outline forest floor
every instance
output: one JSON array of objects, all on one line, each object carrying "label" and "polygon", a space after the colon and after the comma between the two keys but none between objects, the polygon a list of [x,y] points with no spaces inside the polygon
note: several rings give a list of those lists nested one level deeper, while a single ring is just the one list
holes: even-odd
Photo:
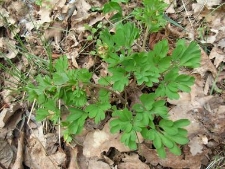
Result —
[{"label": "forest floor", "polygon": [[[224,67],[225,57],[225,2],[221,0],[172,0],[163,0],[170,5],[165,12],[168,23],[161,31],[148,35],[146,50],[151,50],[157,42],[166,38],[172,48],[178,39],[183,38],[189,41],[195,40],[201,48],[201,66],[189,72],[195,77],[195,83],[192,87],[190,93],[179,92],[180,100],[167,100],[170,115],[173,120],[185,118],[190,120],[191,124],[187,127],[189,140],[188,144],[182,147],[182,156],[176,156],[168,152],[166,159],[160,159],[149,141],[140,143],[137,151],[131,151],[120,142],[120,135],[111,134],[109,130],[109,115],[97,126],[90,118],[85,124],[85,129],[69,143],[65,143],[61,135],[60,126],[55,126],[48,120],[41,122],[35,120],[35,103],[28,103],[26,93],[22,90],[29,77],[35,74],[47,74],[43,63],[48,60],[49,51],[54,61],[64,55],[66,55],[72,68],[76,69],[83,68],[91,69],[100,65],[104,67],[104,63],[100,63],[90,53],[95,49],[96,39],[93,35],[93,28],[97,29],[97,25],[111,25],[113,30],[113,25],[110,21],[111,14],[104,14],[98,11],[107,2],[103,0],[78,0],[67,2],[63,0],[43,0],[40,6],[31,1],[13,0],[0,1],[0,113],[0,168],[27,169],[63,168],[74,169],[158,169],[166,168],[171,169],[214,169],[225,168],[225,71]],[[122,7],[125,13],[136,7],[142,5],[140,1],[132,1]],[[45,39],[47,43],[41,40]]]}]

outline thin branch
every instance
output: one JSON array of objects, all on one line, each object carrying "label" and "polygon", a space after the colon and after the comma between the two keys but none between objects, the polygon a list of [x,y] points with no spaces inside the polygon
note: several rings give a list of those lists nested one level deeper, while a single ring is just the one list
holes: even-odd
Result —
[{"label": "thin branch", "polygon": [[189,21],[192,28],[193,31],[194,29],[194,28],[191,20],[187,11],[184,1],[182,0],[182,3],[187,16]]},{"label": "thin branch", "polygon": [[91,84],[88,84],[92,87],[97,88],[104,89],[116,95],[121,101],[125,106],[127,103],[127,102],[122,96],[111,89],[110,89],[107,87],[96,84],[89,83]]},{"label": "thin branch", "polygon": [[147,26],[145,31],[143,43],[141,51],[143,51],[141,52],[145,51],[146,44],[149,32],[149,26]]}]

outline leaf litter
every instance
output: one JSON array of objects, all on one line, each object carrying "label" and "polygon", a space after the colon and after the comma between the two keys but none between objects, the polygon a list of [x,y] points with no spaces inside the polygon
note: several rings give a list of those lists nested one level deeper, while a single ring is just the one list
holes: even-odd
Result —
[{"label": "leaf litter", "polygon": [[[75,137],[75,143],[68,145],[61,146],[60,130],[48,125],[37,122],[24,103],[18,102],[17,97],[9,88],[19,89],[19,85],[17,77],[2,71],[0,75],[5,78],[0,81],[2,86],[1,93],[2,99],[0,103],[0,124],[1,130],[0,134],[1,146],[0,161],[1,167],[8,168],[16,168],[21,167],[22,161],[26,167],[37,169],[40,168],[86,168],[90,169],[99,168],[133,168],[138,169],[167,167],[174,168],[191,168],[195,169],[207,166],[216,154],[224,151],[225,125],[224,99],[221,92],[215,90],[215,85],[220,86],[222,91],[224,87],[223,69],[218,76],[218,67],[223,67],[225,47],[224,6],[222,0],[210,1],[205,1],[199,0],[195,3],[174,1],[167,10],[168,17],[177,22],[181,27],[177,27],[172,20],[166,31],[154,36],[150,36],[149,49],[160,39],[171,36],[195,38],[194,39],[202,43],[202,54],[201,67],[189,72],[197,78],[190,94],[180,93],[180,100],[168,100],[170,107],[170,118],[174,120],[182,118],[187,118],[192,122],[187,128],[190,141],[188,145],[182,147],[183,153],[180,157],[175,156],[168,152],[168,157],[165,159],[160,159],[151,143],[143,142],[141,137],[138,152],[132,152],[120,142],[120,134],[111,134],[109,131],[108,122],[106,121],[100,126],[96,126],[90,122],[87,130],[83,131],[81,135]],[[9,0],[4,2],[0,9],[1,13],[0,26],[0,47],[1,53],[0,58],[0,62],[5,63],[5,60],[10,60],[17,64],[17,68],[20,72],[24,71],[20,63],[26,61],[20,59],[20,45],[17,41],[16,36],[19,33],[27,45],[30,55],[39,55],[40,59],[45,59],[46,57],[43,44],[41,39],[44,38],[51,42],[50,45],[54,48],[53,55],[56,58],[63,54],[67,55],[71,61],[73,67],[78,68],[83,67],[89,69],[96,66],[98,62],[91,56],[82,54],[83,48],[89,34],[86,32],[85,23],[91,27],[97,23],[109,19],[96,12],[89,12],[92,6],[102,7],[103,2],[97,1],[86,2],[85,0],[69,1],[68,4],[65,0],[51,1],[43,1],[41,8],[30,1],[25,2],[21,1],[11,1]],[[142,93],[137,89],[130,89],[131,104],[138,103],[137,97]],[[100,63],[99,69],[100,74],[104,75],[108,74],[107,67],[104,63]],[[24,111],[30,117],[26,124],[22,124]],[[23,138],[23,132],[18,130],[18,126],[22,127],[27,126],[25,133],[26,142]],[[21,147],[24,151],[23,158],[20,157]],[[38,37],[39,30],[44,37]],[[85,47],[91,49],[92,45],[90,44]],[[36,72],[37,67],[29,70]],[[93,79],[98,79],[98,75],[95,74]],[[212,89],[214,92],[213,96],[209,93]],[[17,137],[17,142],[12,138]],[[15,136],[16,131],[20,133]],[[180,32],[182,26],[184,29]],[[174,45],[172,41],[170,45]],[[94,80],[96,84],[98,80]],[[24,63],[28,67],[30,66]]]}]

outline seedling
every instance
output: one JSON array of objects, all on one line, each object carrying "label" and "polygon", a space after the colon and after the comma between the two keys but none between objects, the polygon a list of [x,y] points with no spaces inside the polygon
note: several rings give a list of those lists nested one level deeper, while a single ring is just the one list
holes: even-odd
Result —
[{"label": "seedling", "polygon": [[[163,40],[157,43],[152,51],[134,52],[132,48],[134,42],[140,35],[140,31],[134,23],[127,22],[125,23],[120,22],[116,24],[116,29],[114,34],[110,33],[109,29],[106,28],[101,31],[96,46],[97,55],[108,65],[108,75],[100,78],[97,85],[92,83],[92,72],[86,69],[69,69],[67,57],[63,56],[58,59],[53,66],[53,72],[48,75],[38,75],[36,79],[36,84],[30,83],[26,87],[29,101],[36,100],[39,106],[36,112],[36,120],[50,119],[55,124],[59,123],[62,113],[58,107],[64,106],[70,113],[64,121],[60,121],[60,125],[65,128],[64,134],[64,138],[67,142],[72,140],[72,136],[81,132],[87,118],[93,119],[97,123],[104,119],[107,111],[111,113],[113,119],[110,122],[110,130],[112,133],[121,132],[121,141],[131,149],[137,149],[138,143],[137,133],[141,134],[144,139],[152,141],[160,157],[166,158],[165,148],[174,154],[181,155],[180,145],[188,144],[187,131],[183,128],[191,123],[187,119],[182,119],[175,121],[169,119],[168,109],[166,105],[166,99],[179,99],[178,91],[191,92],[191,87],[194,83],[194,77],[185,74],[181,74],[179,70],[186,68],[195,68],[199,66],[200,62],[200,50],[197,44],[192,41],[188,46],[185,41],[181,39],[177,41],[176,46],[171,55],[168,55],[169,45],[167,40]],[[134,12],[137,19],[145,24],[147,17],[155,18],[154,14],[161,23],[155,23],[154,19],[147,24],[148,30],[153,32],[157,30],[166,23],[162,19],[162,13],[147,13],[151,9],[161,11],[164,6],[161,1],[150,1],[144,0],[143,3],[146,9],[139,8]],[[131,83],[138,88],[142,87],[146,89],[140,97],[139,102],[129,105],[128,99],[124,96]],[[117,99],[117,103],[122,103],[117,107],[110,99],[112,96]]]}]

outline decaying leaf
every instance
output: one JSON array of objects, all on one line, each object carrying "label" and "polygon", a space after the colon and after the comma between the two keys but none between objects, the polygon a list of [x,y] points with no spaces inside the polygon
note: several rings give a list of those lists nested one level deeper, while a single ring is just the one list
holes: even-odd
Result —
[{"label": "decaying leaf", "polygon": [[18,53],[18,51],[16,49],[16,42],[12,40],[7,39],[9,38],[0,37],[0,49],[1,53],[0,54],[0,58],[12,59],[15,58]]},{"label": "decaying leaf", "polygon": [[190,147],[190,151],[193,156],[197,155],[199,152],[201,154],[203,151],[203,143],[200,137],[196,136],[195,137],[191,139],[188,145]]},{"label": "decaying leaf", "polygon": [[1,166],[2,164],[5,168],[9,168],[10,164],[11,166],[15,157],[15,152],[14,152],[12,147],[10,146],[6,140],[0,138],[0,160]]},{"label": "decaying leaf", "polygon": [[185,154],[181,156],[178,156],[174,155],[168,151],[166,151],[167,155],[167,157],[168,158],[164,159],[159,158],[156,152],[157,151],[153,149],[149,149],[146,145],[142,144],[139,147],[138,153],[146,159],[148,163],[149,163],[155,166],[159,164],[164,167],[169,167],[179,169],[187,168],[192,169],[200,169],[201,167],[201,162],[205,157],[204,153],[193,156],[188,153]]},{"label": "decaying leaf", "polygon": [[65,165],[66,157],[65,153],[61,151],[58,151],[54,154],[48,156],[41,142],[34,138],[32,138],[28,140],[28,146],[26,146],[25,151],[26,152],[25,157],[25,161],[24,161],[26,165],[27,166],[34,169],[53,168],[58,169],[62,168],[59,166],[63,166]]},{"label": "decaying leaf", "polygon": [[199,68],[195,68],[194,71],[194,73],[196,73],[200,74],[203,78],[206,73],[208,71],[212,73],[213,77],[216,77],[217,73],[217,71],[215,67],[212,63],[208,56],[202,48],[201,51],[201,63],[200,61],[201,66]]},{"label": "decaying leaf", "polygon": [[101,169],[111,169],[111,167],[106,163],[101,161],[95,160],[90,160],[88,164],[88,169],[98,169],[96,168]]},{"label": "decaying leaf", "polygon": [[221,62],[225,62],[225,53],[218,48],[216,47],[214,47],[211,51],[209,57],[211,59],[216,59],[214,60],[214,64],[217,68],[219,66]]},{"label": "decaying leaf", "polygon": [[124,155],[126,156],[122,159],[123,163],[122,161],[118,166],[119,169],[150,169],[148,165],[142,162],[139,158],[138,154],[132,154],[130,155]]},{"label": "decaying leaf", "polygon": [[20,103],[13,103],[11,104],[10,104],[9,108],[5,108],[1,111],[0,116],[0,128],[3,128],[12,115],[19,109],[22,108],[22,104]]},{"label": "decaying leaf", "polygon": [[102,131],[98,130],[91,132],[88,133],[84,141],[83,146],[83,152],[84,156],[89,157],[101,157],[101,153],[105,151],[106,152],[108,151],[110,147],[114,147],[120,151],[120,152],[124,152],[129,151],[129,148],[124,145],[120,140],[120,135],[119,133],[115,134],[111,134],[109,130],[109,123],[107,123]]}]

